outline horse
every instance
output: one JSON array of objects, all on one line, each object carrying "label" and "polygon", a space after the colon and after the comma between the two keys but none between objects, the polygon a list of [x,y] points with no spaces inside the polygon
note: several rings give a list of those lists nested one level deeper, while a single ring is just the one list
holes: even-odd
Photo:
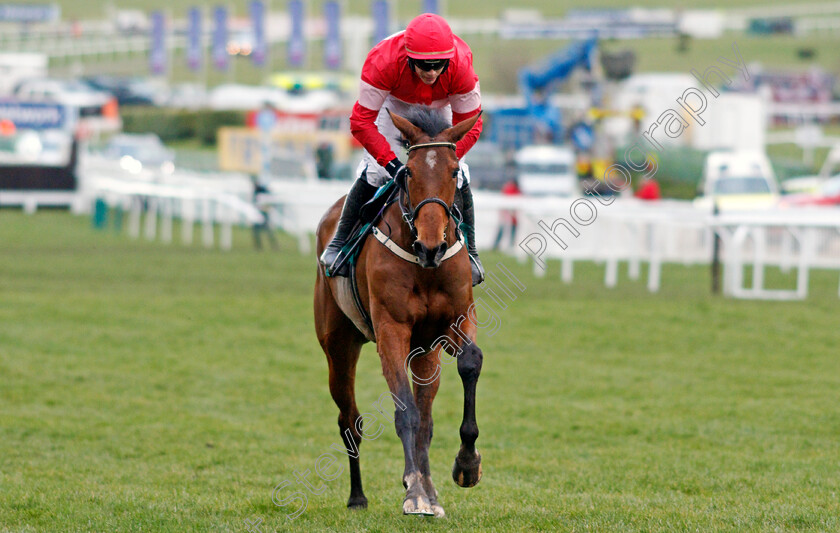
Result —
[{"label": "horse", "polygon": [[[431,477],[428,453],[433,431],[432,405],[439,386],[443,350],[457,359],[457,369],[464,388],[464,407],[460,433],[461,443],[452,471],[453,480],[461,487],[474,487],[482,477],[481,456],[474,446],[479,433],[475,415],[476,386],[484,355],[477,345],[470,263],[457,226],[454,204],[459,166],[454,145],[474,126],[479,114],[453,126],[427,108],[411,119],[387,112],[409,146],[404,175],[397,177],[398,201],[387,206],[373,229],[378,239],[367,238],[360,250],[350,278],[327,277],[323,266],[319,265],[314,293],[315,330],[329,366],[329,390],[339,410],[338,426],[349,456],[350,492],[347,508],[366,509],[368,501],[363,492],[358,451],[363,437],[363,419],[371,415],[360,415],[355,398],[355,372],[363,343],[375,341],[383,373],[395,405],[394,425],[403,447],[405,465],[402,479],[405,490],[403,514],[445,516]],[[320,256],[334,233],[344,197],[331,206],[318,225],[316,258]],[[347,284],[355,280],[356,312],[350,307]],[[367,321],[359,320],[359,312],[366,315]]]}]

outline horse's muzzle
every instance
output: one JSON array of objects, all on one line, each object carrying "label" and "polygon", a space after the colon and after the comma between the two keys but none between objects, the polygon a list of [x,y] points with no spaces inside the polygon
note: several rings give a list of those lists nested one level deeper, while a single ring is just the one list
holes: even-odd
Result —
[{"label": "horse's muzzle", "polygon": [[448,248],[447,244],[445,241],[432,248],[428,248],[418,240],[414,242],[413,246],[415,253],[419,259],[420,265],[425,268],[436,268],[440,266],[442,259]]}]

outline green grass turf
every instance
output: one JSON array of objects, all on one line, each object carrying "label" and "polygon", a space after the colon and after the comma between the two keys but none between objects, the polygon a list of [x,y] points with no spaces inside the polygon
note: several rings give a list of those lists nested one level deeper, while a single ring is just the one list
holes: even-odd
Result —
[{"label": "green grass turf", "polygon": [[[87,218],[47,210],[31,216],[0,210],[0,531],[246,531],[245,520],[262,519],[261,531],[837,531],[840,527],[840,443],[837,272],[814,271],[807,302],[783,303],[736,301],[710,295],[707,268],[666,266],[661,293],[648,294],[642,281],[622,280],[616,289],[604,289],[602,266],[578,264],[573,285],[561,284],[556,263],[544,279],[535,279],[526,265],[485,253],[487,268],[502,260],[528,287],[499,317],[503,323],[495,336],[479,335],[486,359],[478,388],[479,447],[484,459],[484,478],[475,489],[456,488],[449,474],[457,448],[462,401],[460,381],[454,366],[444,367],[430,462],[448,518],[440,520],[401,516],[402,451],[393,428],[361,446],[363,479],[371,508],[354,514],[343,508],[350,490],[346,471],[319,495],[309,495],[307,510],[292,523],[270,499],[274,486],[309,468],[339,440],[335,407],[327,390],[327,366],[313,333],[311,302],[315,258],[298,254],[290,238],[282,238],[283,253],[254,252],[246,231],[236,231],[232,252],[131,240],[121,233],[93,231]],[[363,350],[357,382],[359,407],[365,412],[386,388],[374,349]],[[792,284],[791,276],[774,273],[772,283]]]}]

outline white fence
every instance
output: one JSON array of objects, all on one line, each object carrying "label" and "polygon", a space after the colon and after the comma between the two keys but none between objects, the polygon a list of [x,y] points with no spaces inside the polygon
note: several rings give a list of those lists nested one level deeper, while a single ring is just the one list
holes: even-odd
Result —
[{"label": "white fence", "polygon": [[[574,262],[591,261],[605,264],[605,286],[617,286],[619,268],[626,263],[630,279],[639,279],[643,262],[647,264],[647,288],[654,293],[661,288],[663,263],[711,264],[716,236],[720,239],[720,257],[724,266],[724,294],[735,298],[798,300],[808,296],[809,270],[816,268],[840,270],[840,208],[789,209],[715,215],[684,201],[643,202],[632,198],[596,198],[576,199],[509,197],[479,190],[476,194],[477,246],[485,250],[493,245],[502,211],[516,211],[519,223],[515,245],[504,250],[522,261],[532,261],[535,276],[546,276],[559,263],[559,279],[568,284],[574,280]],[[220,226],[219,244],[222,249],[232,248],[232,226],[261,224],[265,217],[252,203],[252,184],[247,176],[235,174],[205,174],[182,172],[172,175],[126,175],[108,167],[86,160],[80,193],[67,203],[89,208],[97,198],[128,211],[128,231],[131,236],[173,241],[173,219],[181,218],[181,240],[186,244],[192,243],[194,224],[201,223],[204,246],[215,245],[215,226]],[[311,253],[312,235],[325,211],[349,189],[349,182],[273,182],[270,194],[260,196],[260,203],[271,205],[271,222],[296,237],[301,253]],[[785,272],[797,269],[796,288],[784,290],[765,288],[765,269],[771,265]],[[752,267],[751,284],[743,275],[746,267]],[[0,202],[10,197],[1,193]]]},{"label": "white fence", "polygon": [[[619,267],[626,263],[630,279],[640,278],[642,262],[648,265],[647,288],[654,293],[661,287],[663,263],[711,264],[716,236],[721,240],[721,257],[724,267],[724,293],[735,298],[799,299],[807,297],[809,269],[818,268],[840,270],[840,209],[788,209],[763,212],[713,214],[684,201],[641,202],[635,199],[576,199],[507,197],[494,193],[476,192],[477,246],[488,249],[495,240],[500,211],[516,211],[519,221],[517,244],[506,251],[523,261],[532,261],[535,276],[545,276],[552,268],[549,260],[560,263],[560,280],[572,283],[575,261],[593,261],[605,264],[605,286],[617,286]],[[282,227],[297,236],[302,252],[310,253],[310,236],[326,209],[350,188],[348,184],[286,184],[268,198],[282,215],[276,219]],[[777,266],[784,272],[797,267],[797,282],[794,291],[764,288],[766,266]],[[744,268],[752,266],[752,286],[745,289]]]},{"label": "white fence", "polygon": [[181,171],[171,174],[143,170],[139,175],[120,170],[119,165],[86,155],[80,167],[80,194],[86,207],[91,208],[95,200],[103,200],[110,207],[122,209],[128,213],[128,234],[138,239],[142,233],[148,241],[160,238],[165,244],[173,241],[173,219],[178,218],[181,222],[181,241],[188,245],[192,243],[195,223],[200,223],[202,230],[202,241],[205,247],[214,247],[216,240],[216,226],[220,227],[218,243],[221,249],[228,250],[232,247],[232,226],[237,225],[252,226],[263,222],[264,216],[251,202],[253,187],[248,176],[231,173],[202,173]]}]

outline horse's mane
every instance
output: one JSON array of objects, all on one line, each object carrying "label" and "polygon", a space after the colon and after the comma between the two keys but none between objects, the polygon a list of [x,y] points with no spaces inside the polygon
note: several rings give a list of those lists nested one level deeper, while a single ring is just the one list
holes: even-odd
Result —
[{"label": "horse's mane", "polygon": [[434,137],[444,130],[449,128],[453,125],[444,115],[441,110],[435,109],[425,106],[411,107],[404,118],[405,118],[428,135]]}]

